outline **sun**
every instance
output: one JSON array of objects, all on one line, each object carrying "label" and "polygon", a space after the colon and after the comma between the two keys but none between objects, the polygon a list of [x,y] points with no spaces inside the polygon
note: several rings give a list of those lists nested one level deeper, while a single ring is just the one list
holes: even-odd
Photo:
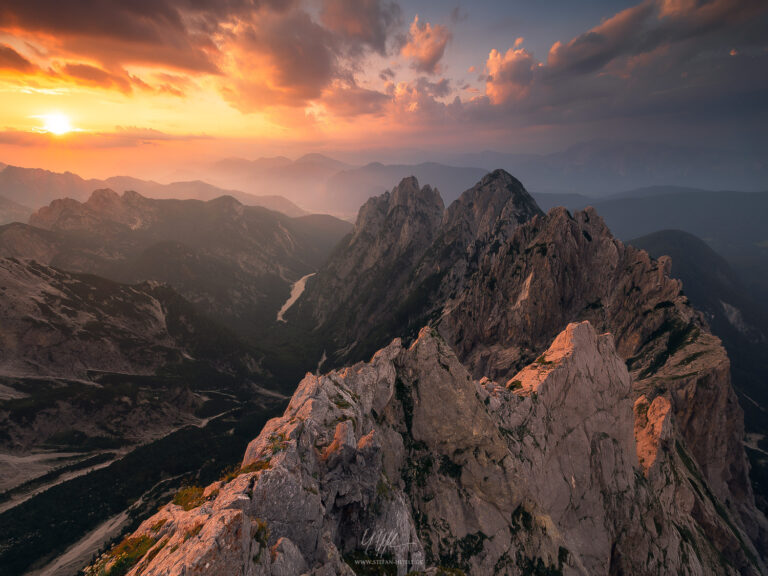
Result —
[{"label": "sun", "polygon": [[56,135],[63,135],[73,131],[73,129],[69,117],[63,114],[56,113],[39,116],[43,121],[43,131]]}]

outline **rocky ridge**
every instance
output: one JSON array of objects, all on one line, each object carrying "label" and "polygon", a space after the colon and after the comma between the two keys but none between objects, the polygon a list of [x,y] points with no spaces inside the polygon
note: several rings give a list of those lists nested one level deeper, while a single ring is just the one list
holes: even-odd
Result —
[{"label": "rocky ridge", "polygon": [[391,298],[406,290],[410,271],[421,259],[436,237],[443,216],[444,206],[439,194],[429,186],[420,187],[415,177],[405,179],[389,193],[369,199],[361,208],[353,232],[341,241],[330,260],[319,272],[323,278],[310,280],[310,284],[324,287],[321,291],[313,292],[312,311],[315,320],[321,325],[330,321],[333,327],[328,329],[343,334],[342,338],[349,338],[358,333],[365,333],[374,329],[374,325],[368,322],[369,317],[373,322],[392,308]]},{"label": "rocky ridge", "polygon": [[[591,208],[573,214],[556,207],[544,216],[518,181],[501,170],[490,174],[446,210],[439,230],[424,236],[435,239],[426,251],[420,238],[421,260],[407,272],[400,269],[403,291],[388,295],[388,305],[377,312],[355,299],[336,298],[335,307],[365,315],[367,323],[378,330],[344,332],[314,313],[320,295],[336,289],[335,278],[319,273],[308,286],[296,307],[315,320],[312,330],[331,333],[327,340],[338,347],[327,355],[338,364],[361,357],[371,345],[382,346],[388,337],[413,334],[415,327],[428,322],[438,330],[475,378],[487,377],[505,381],[537,358],[569,322],[588,320],[600,331],[614,335],[617,351],[629,367],[634,398],[639,402],[639,416],[658,399],[674,417],[676,432],[682,436],[714,495],[737,517],[757,547],[768,550],[768,532],[765,518],[755,508],[742,441],[744,434],[743,415],[731,385],[729,360],[719,340],[711,334],[702,315],[692,308],[678,280],[671,278],[669,259],[652,260],[646,253],[616,240],[598,214]],[[357,248],[384,269],[393,265],[386,252],[376,249],[378,239]],[[344,251],[336,252],[326,268],[344,266]],[[344,290],[351,294],[361,294],[353,277]]]},{"label": "rocky ridge", "polygon": [[288,316],[320,333],[332,365],[366,358],[409,326],[416,331],[450,294],[459,292],[463,287],[470,263],[493,242],[506,237],[517,227],[541,212],[520,182],[502,170],[498,170],[485,177],[446,209],[438,192],[429,186],[421,188],[414,177],[406,178],[390,192],[370,199],[360,210],[353,233],[342,241],[329,260],[309,282],[304,293]]},{"label": "rocky ridge", "polygon": [[[594,210],[540,212],[517,179],[496,170],[444,211],[438,193],[409,179],[394,192],[368,202],[355,229],[313,280],[287,317],[328,341],[330,364],[338,366],[383,345],[371,362],[303,379],[284,417],[269,424],[248,450],[239,475],[206,491],[197,507],[182,512],[170,505],[132,537],[152,546],[136,573],[206,573],[213,564],[236,573],[342,573],[364,557],[363,535],[382,534],[396,545],[384,548],[403,575],[407,566],[434,571],[439,565],[475,573],[754,574],[765,572],[768,523],[755,507],[742,445],[743,421],[730,381],[728,356],[669,273],[669,263],[616,241]],[[226,554],[216,553],[217,538],[231,543]],[[102,569],[117,560],[118,550],[102,558]],[[222,532],[227,525],[236,542]],[[387,345],[398,334],[405,340]]]},{"label": "rocky ridge", "polygon": [[[760,574],[766,566],[713,494],[673,425],[674,419],[661,396],[643,413],[647,425],[639,432],[633,425],[636,404],[629,373],[609,334],[599,336],[588,322],[568,325],[540,358],[507,381],[473,380],[450,347],[433,329],[425,328],[408,348],[397,339],[369,361],[321,376],[306,375],[282,418],[272,419],[247,449],[240,471],[202,491],[195,502],[170,503],[86,572],[108,574],[117,566],[134,575],[227,574],[353,574],[375,558],[384,559],[401,575],[412,570],[436,573],[440,566],[478,574],[714,574]],[[123,551],[139,548],[144,552],[128,557]],[[658,448],[654,459],[648,455],[651,445]]]}]

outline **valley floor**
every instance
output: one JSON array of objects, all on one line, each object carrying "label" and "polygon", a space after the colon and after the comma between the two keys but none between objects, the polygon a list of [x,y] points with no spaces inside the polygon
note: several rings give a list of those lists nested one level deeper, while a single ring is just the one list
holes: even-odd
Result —
[{"label": "valley floor", "polygon": [[[218,478],[224,469],[239,462],[246,444],[258,433],[269,418],[283,411],[284,401],[276,397],[259,405],[244,405],[175,430],[165,436],[141,445],[105,453],[76,454],[71,452],[51,452],[22,456],[2,455],[0,466],[4,471],[12,469],[5,463],[12,463],[16,472],[6,473],[5,484],[19,490],[0,505],[0,574],[29,574],[37,576],[63,576],[75,573],[112,540],[133,529],[185,484],[206,483]],[[75,467],[100,456],[106,460],[81,469],[69,470],[38,483],[33,481],[51,474],[51,469]],[[26,479],[27,491],[18,481]]]}]

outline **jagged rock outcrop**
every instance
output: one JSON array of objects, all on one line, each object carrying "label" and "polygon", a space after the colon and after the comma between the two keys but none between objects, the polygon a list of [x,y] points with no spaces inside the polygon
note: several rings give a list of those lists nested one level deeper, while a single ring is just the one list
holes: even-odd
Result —
[{"label": "jagged rock outcrop", "polygon": [[110,189],[100,189],[94,191],[85,203],[69,198],[55,199],[50,205],[42,207],[30,217],[29,224],[42,229],[61,231],[91,231],[103,234],[116,234],[121,232],[123,227],[135,229],[150,227],[159,211],[157,205],[151,200],[131,191],[126,191],[121,195]]},{"label": "jagged rock outcrop", "polygon": [[455,294],[463,287],[469,262],[477,259],[491,244],[507,237],[517,226],[542,213],[519,181],[501,169],[486,176],[475,186],[465,192],[446,210],[438,192],[427,185],[420,189],[415,177],[406,178],[389,193],[371,199],[361,208],[353,234],[342,243],[327,263],[308,283],[305,293],[289,313],[288,317],[318,331],[332,365],[366,358],[394,336],[402,334],[409,324],[417,330],[450,294]]},{"label": "jagged rock outcrop", "polygon": [[[376,559],[391,564],[400,576],[412,570],[434,573],[439,565],[475,574],[760,574],[766,567],[707,484],[674,426],[674,416],[659,398],[645,411],[635,402],[630,376],[610,334],[599,336],[588,322],[568,325],[540,358],[507,381],[473,380],[449,346],[433,329],[425,328],[408,348],[397,339],[365,363],[302,380],[283,417],[270,421],[248,448],[239,471],[199,492],[196,500],[168,504],[87,570],[87,574],[108,573],[117,566],[131,575],[254,574],[352,574]],[[652,461],[636,440],[634,412],[643,412],[645,435],[660,448]]]},{"label": "jagged rock outcrop", "polygon": [[324,336],[330,346],[342,342],[353,344],[357,336],[377,330],[376,322],[397,304],[397,300],[408,288],[407,284],[412,270],[435,240],[444,212],[443,202],[438,192],[429,186],[420,187],[415,177],[404,178],[391,192],[370,199],[361,207],[353,232],[343,240],[334,252],[334,257],[308,282],[308,286],[317,286],[318,290],[311,290],[310,302],[304,301],[289,312],[289,318],[310,314],[308,322],[326,325]]},{"label": "jagged rock outcrop", "polygon": [[[647,254],[615,239],[599,215],[591,208],[572,214],[557,207],[544,216],[519,182],[502,170],[491,173],[448,208],[434,241],[417,264],[399,275],[409,277],[397,295],[388,294],[388,306],[369,305],[365,324],[375,329],[335,332],[333,319],[314,328],[319,334],[328,329],[335,335],[327,340],[337,347],[327,353],[332,363],[361,358],[372,345],[381,345],[389,337],[411,334],[415,325],[430,323],[446,339],[474,377],[505,380],[534,360],[569,322],[588,320],[600,331],[612,333],[618,352],[630,369],[634,398],[649,404],[662,397],[674,417],[676,431],[684,438],[711,490],[730,511],[757,546],[768,550],[768,524],[755,507],[742,442],[744,434],[743,415],[731,386],[728,359],[719,340],[711,335],[702,316],[691,307],[679,281],[669,277],[669,259],[652,260]],[[316,295],[326,289],[322,269],[296,307],[312,310],[319,304]],[[387,261],[375,239],[358,249],[377,261]],[[335,253],[327,267],[343,267],[344,254]],[[363,293],[357,284],[347,282],[346,293]],[[347,301],[341,296],[333,302],[338,309],[346,309]]]},{"label": "jagged rock outcrop", "polygon": [[512,237],[478,262],[478,270],[458,297],[448,301],[436,325],[475,376],[507,377],[523,363],[532,361],[565,322],[587,318],[600,330],[613,333],[619,354],[628,362],[636,397],[644,395],[649,403],[659,395],[668,399],[678,427],[703,470],[712,490],[742,518],[756,542],[766,542],[766,524],[752,525],[755,512],[743,447],[743,416],[731,385],[728,358],[719,340],[710,334],[702,317],[690,305],[679,281],[669,277],[669,259],[652,260],[646,253],[615,240],[600,217],[591,208],[571,216],[565,209],[553,209],[545,218],[538,217],[518,228]]},{"label": "jagged rock outcrop", "polygon": [[519,224],[526,222],[535,216],[544,214],[531,196],[517,179],[503,170],[496,170],[482,178],[476,185],[465,192],[447,208],[442,225],[443,233],[452,241],[459,241],[466,245],[476,241],[481,241],[491,238],[507,238]]}]

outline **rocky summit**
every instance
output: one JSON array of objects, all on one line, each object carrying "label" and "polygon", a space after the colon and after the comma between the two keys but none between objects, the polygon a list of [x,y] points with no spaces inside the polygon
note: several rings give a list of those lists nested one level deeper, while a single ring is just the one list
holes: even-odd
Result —
[{"label": "rocky summit", "polygon": [[[89,568],[89,574],[125,573],[155,575],[226,574],[358,574],[380,568],[388,573],[551,574],[765,574],[768,545],[768,522],[755,505],[743,448],[743,417],[731,385],[728,355],[670,273],[669,259],[656,259],[615,239],[592,208],[572,214],[559,207],[544,215],[516,178],[496,170],[445,209],[437,191],[410,178],[362,208],[355,228],[313,279],[287,318],[326,342],[331,372],[306,374],[282,417],[271,420],[248,448],[240,466],[206,488],[189,487]],[[351,363],[378,346],[370,361]]]},{"label": "rocky summit", "polygon": [[[599,335],[587,321],[568,325],[540,358],[507,381],[474,380],[449,346],[433,329],[425,328],[408,348],[397,339],[366,362],[320,376],[308,375],[299,386],[282,418],[272,419],[248,448],[239,470],[201,491],[193,502],[177,500],[161,509],[122,544],[123,548],[142,543],[146,552],[128,574],[160,575],[203,574],[354,574],[378,558],[388,560],[401,575],[414,570],[436,573],[441,565],[476,574],[759,574],[766,568],[735,517],[715,497],[660,400],[644,412],[645,429],[634,429],[635,408],[630,375],[609,334]],[[101,557],[88,573],[107,572],[121,559],[119,546]]]}]

